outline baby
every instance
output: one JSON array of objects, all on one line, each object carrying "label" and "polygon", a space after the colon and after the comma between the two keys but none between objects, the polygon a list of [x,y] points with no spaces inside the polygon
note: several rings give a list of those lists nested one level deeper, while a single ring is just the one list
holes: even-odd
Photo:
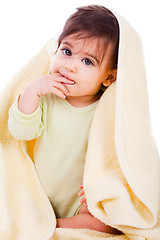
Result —
[{"label": "baby", "polygon": [[78,192],[80,196],[84,195],[83,189],[79,192],[78,186],[83,180],[83,172],[90,128],[94,112],[100,98],[104,90],[116,80],[119,34],[118,22],[112,12],[101,6],[89,6],[78,8],[76,12],[69,17],[58,40],[58,46],[56,51],[51,57],[51,64],[49,74],[33,80],[27,85],[11,107],[9,113],[9,118],[8,125],[11,133],[17,140],[31,140],[36,138],[36,142],[34,150],[33,158],[35,166],[40,182],[52,205],[57,218],[57,227],[82,228],[87,228],[99,231],[119,234],[118,230],[112,228],[106,225],[92,215],[84,203],[86,200],[84,196],[79,203]]}]

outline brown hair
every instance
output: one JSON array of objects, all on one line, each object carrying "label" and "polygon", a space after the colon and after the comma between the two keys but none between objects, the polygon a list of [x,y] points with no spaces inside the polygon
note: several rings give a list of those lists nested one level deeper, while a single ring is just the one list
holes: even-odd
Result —
[{"label": "brown hair", "polygon": [[101,61],[102,61],[109,43],[113,42],[115,45],[115,51],[113,51],[113,68],[117,68],[118,51],[119,35],[119,27],[118,22],[116,18],[112,12],[106,8],[102,6],[96,5],[91,5],[89,6],[88,6],[77,8],[77,11],[68,18],[63,29],[63,30],[58,39],[58,47],[59,47],[64,38],[70,35],[75,34],[79,39],[94,38],[102,39],[101,44],[102,45],[97,48],[97,52],[102,46],[103,51],[103,55]]}]

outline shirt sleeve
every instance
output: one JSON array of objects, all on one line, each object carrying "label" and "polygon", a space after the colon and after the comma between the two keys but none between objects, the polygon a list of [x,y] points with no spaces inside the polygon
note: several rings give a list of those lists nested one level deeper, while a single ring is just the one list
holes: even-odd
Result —
[{"label": "shirt sleeve", "polygon": [[28,115],[21,112],[18,108],[18,101],[19,97],[18,95],[15,101],[9,110],[9,114],[8,127],[10,132],[15,139],[20,140],[30,140],[36,138],[40,136],[44,128],[43,119],[43,99],[41,98],[39,107],[33,113]]}]

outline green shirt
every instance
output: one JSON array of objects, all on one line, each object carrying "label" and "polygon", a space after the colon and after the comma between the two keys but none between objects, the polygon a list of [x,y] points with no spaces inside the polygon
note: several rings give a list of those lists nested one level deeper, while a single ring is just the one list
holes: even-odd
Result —
[{"label": "green shirt", "polygon": [[70,104],[64,99],[52,94],[49,94],[41,98],[40,106],[38,108],[34,113],[27,115],[23,114],[18,108],[18,97],[12,106],[9,111],[9,120],[8,125],[11,133],[17,140],[29,140],[37,138],[34,150],[34,161],[36,170],[42,186],[50,201],[58,218],[72,217],[80,205],[80,199],[77,194],[80,191],[79,186],[83,180],[83,173],[88,142],[88,138],[93,115],[98,101],[88,106],[80,108],[75,107]]}]

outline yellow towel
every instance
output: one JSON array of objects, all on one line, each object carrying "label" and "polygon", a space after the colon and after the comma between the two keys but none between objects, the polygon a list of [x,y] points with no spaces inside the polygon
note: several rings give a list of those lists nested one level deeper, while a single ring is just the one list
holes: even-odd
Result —
[{"label": "yellow towel", "polygon": [[120,28],[120,37],[117,81],[110,86],[103,95],[99,102],[94,115],[91,128],[84,172],[84,188],[89,209],[93,215],[105,223],[121,230],[125,234],[117,236],[86,229],[55,228],[56,222],[54,211],[45,193],[42,188],[38,178],[31,158],[34,146],[34,141],[24,143],[14,140],[8,130],[8,110],[18,94],[21,92],[25,85],[35,78],[48,74],[50,66],[50,57],[49,53],[53,51],[52,41],[39,52],[8,84],[4,90],[0,98],[0,213],[0,239],[5,240],[80,240],[102,240],[106,239],[113,240],[156,240],[160,239],[160,169],[158,152],[153,138],[148,107],[147,91],[143,55],[142,46],[138,35],[132,27],[120,16],[114,12],[118,20]]}]

